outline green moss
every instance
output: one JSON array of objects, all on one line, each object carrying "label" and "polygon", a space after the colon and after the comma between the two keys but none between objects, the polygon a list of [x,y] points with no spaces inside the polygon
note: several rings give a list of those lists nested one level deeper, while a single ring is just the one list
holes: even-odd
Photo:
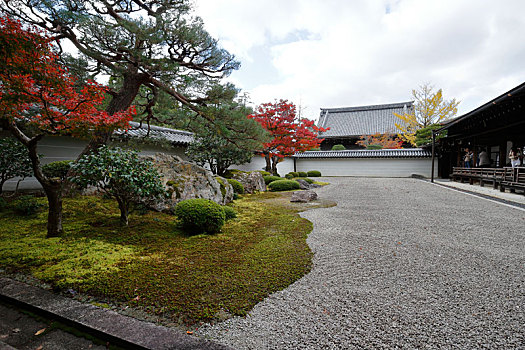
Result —
[{"label": "green moss", "polygon": [[23,272],[39,278],[62,290],[71,289],[97,297],[101,307],[115,303],[136,308],[153,315],[164,315],[171,322],[190,324],[215,319],[219,313],[244,316],[255,304],[274,292],[283,289],[310,270],[312,254],[305,240],[312,227],[311,223],[299,217],[283,193],[266,193],[247,195],[235,202],[237,218],[226,222],[220,235],[204,235],[188,236],[178,229],[176,217],[163,213],[149,212],[141,216],[131,215],[129,227],[119,226],[119,211],[114,201],[91,197],[66,198],[64,202],[64,227],[66,234],[60,238],[45,239],[47,213],[43,212],[33,217],[22,218],[14,215],[9,208],[0,213],[0,266],[8,272]]}]

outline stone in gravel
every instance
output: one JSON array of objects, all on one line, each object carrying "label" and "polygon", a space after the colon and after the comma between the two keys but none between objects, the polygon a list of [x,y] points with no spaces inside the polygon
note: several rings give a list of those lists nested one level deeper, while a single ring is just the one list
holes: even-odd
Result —
[{"label": "stone in gravel", "polygon": [[295,181],[299,183],[300,187],[300,189],[305,190],[306,190],[310,189],[310,185],[307,181],[300,179],[296,179]]},{"label": "stone in gravel", "polygon": [[305,190],[307,191],[297,191],[293,192],[291,199],[291,202],[302,202],[306,203],[317,199],[318,197],[317,193],[313,191],[309,190]]}]

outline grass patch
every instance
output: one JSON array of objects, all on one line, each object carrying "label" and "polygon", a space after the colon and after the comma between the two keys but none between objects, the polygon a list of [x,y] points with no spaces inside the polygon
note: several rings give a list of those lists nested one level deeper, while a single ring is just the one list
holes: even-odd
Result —
[{"label": "grass patch", "polygon": [[291,194],[264,193],[255,195],[247,195],[234,203],[238,218],[227,221],[220,234],[188,236],[179,229],[175,216],[153,212],[132,216],[128,227],[119,226],[119,211],[114,201],[91,197],[82,197],[64,200],[64,235],[60,238],[46,239],[46,212],[30,217],[17,216],[9,209],[0,213],[0,264],[7,273],[26,273],[52,285],[57,290],[70,290],[96,297],[102,303],[115,303],[133,307],[154,315],[159,315],[178,325],[188,325],[222,319],[231,315],[244,315],[257,303],[272,293],[288,286],[310,270],[312,254],[305,240],[312,227],[311,223],[296,214],[304,208],[291,205],[286,197]]}]

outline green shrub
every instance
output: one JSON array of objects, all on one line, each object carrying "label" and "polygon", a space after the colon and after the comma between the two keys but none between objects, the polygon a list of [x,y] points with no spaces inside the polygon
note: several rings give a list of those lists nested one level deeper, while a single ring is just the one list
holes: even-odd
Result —
[{"label": "green shrub", "polygon": [[4,198],[0,197],[0,212],[1,212],[7,208],[8,204],[6,200]]},{"label": "green shrub", "polygon": [[271,182],[268,186],[271,192],[272,191],[283,191],[300,189],[300,186],[298,182],[293,180],[278,180]]},{"label": "green shrub", "polygon": [[290,173],[289,173],[285,175],[285,178],[288,179],[292,179],[295,177]]},{"label": "green shrub", "polygon": [[345,145],[339,144],[337,144],[333,146],[331,150],[336,151],[342,150],[346,150],[347,149],[343,146]]},{"label": "green shrub", "polygon": [[309,175],[305,172],[298,172],[298,177],[306,177]]},{"label": "green shrub", "polygon": [[26,195],[27,196],[22,196],[17,199],[14,203],[13,207],[15,212],[20,215],[26,216],[30,216],[36,214],[43,206],[42,204],[38,203],[36,199],[32,196]]},{"label": "green shrub", "polygon": [[193,234],[207,233],[212,234],[220,231],[225,222],[226,215],[222,206],[210,200],[201,198],[195,198],[182,201],[177,204],[175,208],[175,214],[181,221],[182,226],[188,233]]},{"label": "green shrub", "polygon": [[311,179],[306,177],[301,177],[293,179],[296,180],[300,179],[305,181],[310,184],[314,183],[314,180]]},{"label": "green shrub", "polygon": [[308,177],[320,177],[322,176],[320,171],[314,170],[310,170],[312,171],[308,171],[307,174]]},{"label": "green shrub", "polygon": [[383,149],[383,146],[378,144],[371,144],[373,145],[368,145],[366,148],[366,149],[371,150],[376,150]]},{"label": "green shrub", "polygon": [[232,219],[236,218],[237,216],[237,212],[231,207],[227,206],[223,206],[223,208],[225,215],[225,219],[226,221]]},{"label": "green shrub", "polygon": [[271,173],[266,171],[260,170],[258,170],[259,174],[260,172],[263,177],[265,176],[269,176],[272,175]]},{"label": "green shrub", "polygon": [[2,188],[4,184],[8,179],[16,177],[24,178],[32,175],[32,167],[27,148],[18,141],[11,138],[0,138],[0,195],[2,192]]},{"label": "green shrub", "polygon": [[227,179],[228,182],[232,185],[234,192],[235,193],[240,194],[244,194],[244,188],[242,184],[238,181],[234,179]]},{"label": "green shrub", "polygon": [[236,169],[227,169],[222,176],[223,177],[229,179],[231,179],[232,178],[234,174],[238,173],[243,172],[243,171]]},{"label": "green shrub", "polygon": [[274,181],[281,180],[282,180],[282,178],[278,176],[274,176],[270,175],[271,176],[264,176],[263,178],[265,182],[266,186],[267,185],[272,182]]},{"label": "green shrub", "polygon": [[58,161],[49,163],[42,166],[42,171],[45,176],[49,178],[59,178],[63,180],[67,177],[67,174],[71,167],[73,160],[65,160],[63,161]]},{"label": "green shrub", "polygon": [[290,175],[293,177],[291,178],[298,177],[299,177],[299,174],[296,172],[290,172],[286,175]]},{"label": "green shrub", "polygon": [[139,203],[151,203],[158,198],[167,195],[160,180],[160,176],[154,164],[150,161],[139,158],[137,151],[122,149],[117,147],[113,148],[102,146],[97,152],[84,155],[76,162],[72,166],[76,173],[70,180],[81,188],[94,186],[101,190],[106,195],[117,200],[121,214],[120,220],[122,225],[127,226],[129,214],[133,211],[133,206]]}]

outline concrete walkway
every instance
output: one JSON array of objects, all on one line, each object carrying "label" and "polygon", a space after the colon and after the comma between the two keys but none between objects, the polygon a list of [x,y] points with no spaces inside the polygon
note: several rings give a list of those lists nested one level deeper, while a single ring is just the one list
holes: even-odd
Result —
[{"label": "concrete walkway", "polygon": [[198,334],[238,349],[490,349],[525,349],[525,210],[414,179],[326,178],[331,185],[318,190],[319,196],[336,201],[339,206],[306,211],[303,216],[314,223],[314,229],[307,240],[314,253],[314,267],[310,273],[283,291],[274,294],[256,306],[246,318],[235,318],[214,326],[201,327]]},{"label": "concrete walkway", "polygon": [[[52,321],[57,321],[69,328],[95,338],[99,342],[125,349],[158,350],[188,350],[192,349],[215,350],[229,350],[229,347],[190,336],[178,330],[160,326],[119,314],[113,311],[100,308],[58,295],[42,289],[9,279],[0,277],[0,345],[0,350],[7,349],[46,349],[50,350],[75,349],[87,349],[96,348],[93,342],[52,327]],[[21,310],[28,311],[32,314],[43,318],[39,320],[22,313]],[[49,332],[37,332],[44,328]]]}]

